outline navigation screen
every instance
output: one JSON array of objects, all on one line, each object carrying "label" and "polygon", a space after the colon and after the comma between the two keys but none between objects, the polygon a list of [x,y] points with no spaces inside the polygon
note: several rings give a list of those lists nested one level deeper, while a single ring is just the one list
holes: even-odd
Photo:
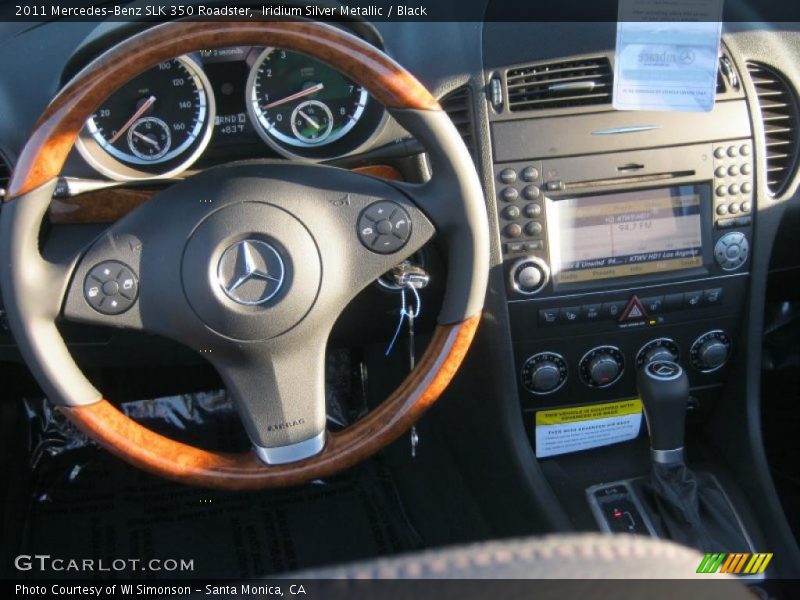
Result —
[{"label": "navigation screen", "polygon": [[701,186],[686,185],[666,188],[566,199],[550,200],[547,209],[547,220],[552,277],[556,285],[649,274],[701,267],[703,263],[701,231]]}]

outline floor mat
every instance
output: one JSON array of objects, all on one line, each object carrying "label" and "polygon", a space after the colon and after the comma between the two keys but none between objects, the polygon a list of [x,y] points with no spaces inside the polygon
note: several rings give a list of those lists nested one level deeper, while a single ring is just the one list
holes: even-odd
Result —
[{"label": "floor mat", "polygon": [[[196,576],[206,578],[252,578],[286,571],[420,549],[423,543],[409,522],[390,473],[380,461],[370,461],[338,477],[291,489],[256,492],[219,492],[183,486],[148,475],[89,444],[82,444],[69,433],[56,431],[51,419],[38,435],[40,451],[32,453],[36,463],[20,554],[42,554],[68,559],[94,558],[109,564],[115,559],[158,559],[193,560],[194,570],[188,573],[127,571],[101,574],[105,577],[161,579]],[[229,438],[225,419],[195,419],[192,433],[207,439]],[[195,402],[184,414],[200,410]],[[60,580],[71,573],[51,573]],[[227,446],[239,444],[228,440]]]}]

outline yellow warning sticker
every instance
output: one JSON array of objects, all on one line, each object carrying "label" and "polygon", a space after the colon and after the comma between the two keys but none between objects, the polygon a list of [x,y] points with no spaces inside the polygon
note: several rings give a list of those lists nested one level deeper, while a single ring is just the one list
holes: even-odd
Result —
[{"label": "yellow warning sticker", "polygon": [[586,406],[538,411],[535,416],[536,444],[536,454],[539,458],[589,449],[635,439],[639,434],[642,418],[642,404],[639,398]]},{"label": "yellow warning sticker", "polygon": [[541,411],[536,413],[536,425],[553,425],[619,416],[637,414],[642,413],[642,404],[639,398],[629,400],[593,405]]}]

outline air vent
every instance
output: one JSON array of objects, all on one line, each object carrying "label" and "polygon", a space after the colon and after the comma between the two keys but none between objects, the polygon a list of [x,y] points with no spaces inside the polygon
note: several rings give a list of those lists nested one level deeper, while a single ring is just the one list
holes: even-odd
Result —
[{"label": "air vent", "polygon": [[767,173],[767,186],[773,194],[781,193],[792,175],[797,157],[798,143],[797,131],[798,119],[798,108],[797,101],[785,79],[777,72],[763,65],[753,63],[749,63],[747,67],[757,93],[765,134]]},{"label": "air vent", "polygon": [[597,58],[510,69],[506,75],[506,84],[509,107],[510,111],[523,111],[603,104],[611,103],[612,86],[613,77],[609,61],[605,58]]},{"label": "air vent", "polygon": [[1,153],[0,156],[0,199],[5,197],[9,182],[10,178],[11,170],[10,164]]},{"label": "air vent", "polygon": [[474,157],[475,143],[474,138],[473,113],[470,88],[466,85],[448,94],[441,99],[440,103],[443,109],[447,113],[462,137],[466,146],[470,153]]}]

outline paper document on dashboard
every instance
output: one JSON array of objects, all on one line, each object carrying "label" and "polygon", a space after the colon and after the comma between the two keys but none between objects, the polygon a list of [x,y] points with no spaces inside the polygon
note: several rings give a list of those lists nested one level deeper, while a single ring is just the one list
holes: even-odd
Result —
[{"label": "paper document on dashboard", "polygon": [[677,111],[711,112],[715,101],[723,0],[620,0],[614,75],[613,106],[619,110]]}]

